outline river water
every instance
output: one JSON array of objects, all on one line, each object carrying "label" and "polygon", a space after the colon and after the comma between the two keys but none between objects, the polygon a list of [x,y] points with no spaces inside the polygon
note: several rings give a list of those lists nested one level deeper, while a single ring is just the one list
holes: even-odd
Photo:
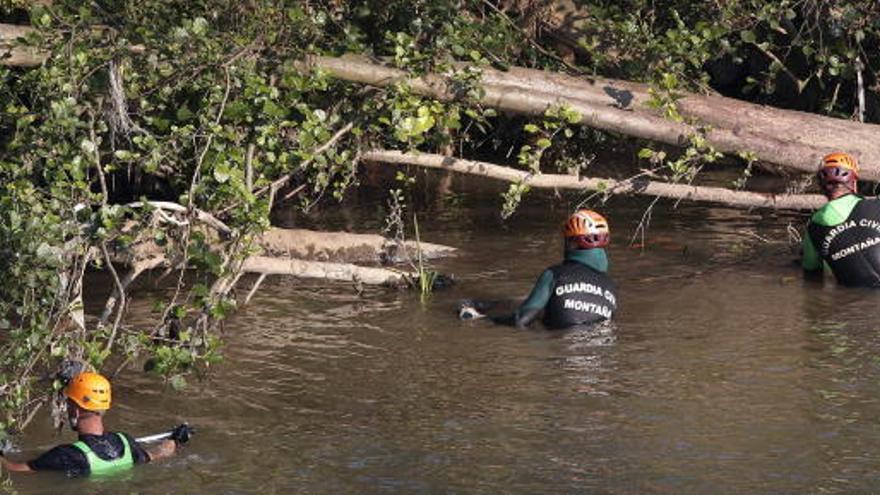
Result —
[{"label": "river water", "polygon": [[[199,428],[195,439],[173,460],[139,468],[116,480],[69,480],[49,475],[14,477],[11,488],[23,493],[185,493],[202,494],[299,493],[597,493],[620,494],[743,493],[860,493],[880,491],[880,339],[876,337],[878,293],[803,282],[788,243],[788,224],[799,226],[803,217],[661,202],[651,216],[647,237],[629,242],[649,203],[644,199],[614,198],[601,208],[612,224],[611,275],[618,282],[620,309],[614,325],[588,331],[523,331],[456,319],[454,309],[458,299],[523,296],[544,267],[560,259],[559,225],[575,199],[532,194],[511,222],[499,222],[497,190],[490,186],[417,202],[423,239],[462,248],[458,257],[435,261],[433,266],[456,277],[457,285],[421,302],[418,294],[372,287],[359,295],[351,286],[277,277],[264,284],[250,305],[236,313],[225,327],[225,358],[204,381],[193,380],[184,392],[176,392],[151,375],[129,370],[114,381],[115,406],[107,418],[110,427],[143,436],[185,420]],[[364,192],[310,220],[316,226],[374,233],[382,224],[384,200]],[[54,436],[47,417],[37,420],[22,440],[26,449],[70,440]],[[148,323],[152,317],[150,290],[137,294],[131,319]]]}]

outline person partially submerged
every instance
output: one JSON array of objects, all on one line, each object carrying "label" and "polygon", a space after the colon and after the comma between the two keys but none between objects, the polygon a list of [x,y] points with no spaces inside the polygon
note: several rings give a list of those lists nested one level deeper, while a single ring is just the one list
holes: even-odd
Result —
[{"label": "person partially submerged", "polygon": [[[597,212],[587,209],[579,209],[567,219],[563,227],[564,247],[564,259],[562,263],[549,267],[541,274],[528,297],[512,314],[488,317],[494,322],[524,328],[543,314],[543,322],[549,329],[562,329],[580,325],[589,325],[611,319],[617,307],[616,286],[607,273],[609,264],[605,248],[610,243],[610,231],[607,220]],[[469,319],[486,317],[472,303],[464,302],[459,309],[459,316],[463,319]]]},{"label": "person partially submerged", "polygon": [[129,469],[135,465],[149,462],[168,457],[174,454],[178,445],[188,442],[192,432],[188,425],[182,424],[174,429],[170,438],[148,449],[134,440],[128,433],[106,432],[103,423],[103,414],[111,407],[111,389],[109,381],[102,375],[90,372],[83,372],[74,377],[63,390],[67,403],[68,422],[72,429],[78,433],[78,442],[56,446],[33,460],[25,462],[16,462],[0,457],[4,469],[17,472],[60,471],[72,477],[107,474]]},{"label": "person partially submerged", "polygon": [[880,200],[864,198],[857,194],[858,166],[856,159],[847,153],[835,152],[824,157],[817,175],[818,181],[824,195],[829,199],[828,203],[814,213],[809,221],[803,241],[802,267],[806,274],[820,278],[826,266],[841,285],[859,287],[880,287]]}]

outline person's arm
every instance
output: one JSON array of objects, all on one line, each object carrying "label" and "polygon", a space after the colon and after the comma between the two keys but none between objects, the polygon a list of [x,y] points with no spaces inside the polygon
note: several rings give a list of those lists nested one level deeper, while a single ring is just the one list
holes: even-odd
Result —
[{"label": "person's arm", "polygon": [[13,462],[3,458],[3,467],[9,471],[22,472],[57,471],[69,473],[73,473],[76,475],[88,473],[88,462],[85,456],[81,451],[70,445],[61,445],[53,448],[34,459],[24,463]]},{"label": "person's arm", "polygon": [[34,472],[27,463],[22,463],[10,461],[4,457],[0,457],[0,465],[2,465],[2,469],[7,471],[14,472]]},{"label": "person's arm", "polygon": [[150,462],[170,457],[175,454],[179,445],[187,443],[195,430],[186,423],[183,423],[175,428],[172,432],[170,439],[164,440],[155,446],[146,450]]},{"label": "person's arm", "polygon": [[821,278],[823,274],[823,261],[819,256],[817,251],[813,243],[808,234],[805,234],[802,243],[802,257],[801,264],[805,275],[809,278]]},{"label": "person's arm", "polygon": [[528,297],[517,309],[514,313],[497,317],[490,317],[494,323],[514,326],[518,328],[524,328],[536,319],[549,301],[554,280],[553,272],[550,270],[545,270],[539,278]]},{"label": "person's arm", "polygon": [[170,457],[175,454],[177,446],[177,442],[173,440],[164,440],[152,448],[145,449],[150,462]]}]

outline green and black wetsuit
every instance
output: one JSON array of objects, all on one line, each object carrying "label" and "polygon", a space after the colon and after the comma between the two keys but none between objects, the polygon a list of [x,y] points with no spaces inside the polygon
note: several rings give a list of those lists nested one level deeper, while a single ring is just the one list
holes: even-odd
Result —
[{"label": "green and black wetsuit", "polygon": [[843,285],[862,287],[880,287],[880,199],[866,199],[854,194],[849,194],[831,201],[813,214],[807,228],[807,233],[803,242],[803,268],[807,271],[817,271],[823,268],[823,264],[830,268],[838,282]]},{"label": "green and black wetsuit", "polygon": [[607,276],[608,260],[604,249],[571,250],[566,251],[563,263],[549,268],[541,274],[527,299],[510,315],[492,318],[495,322],[523,327],[532,322],[543,309],[544,313],[543,321],[548,328],[560,329],[582,324],[592,324],[611,318],[616,307],[616,289],[612,280]]},{"label": "green and black wetsuit", "polygon": [[102,435],[79,434],[79,441],[72,444],[62,445],[53,448],[27,464],[31,469],[37,471],[61,471],[71,477],[106,474],[122,470],[128,469],[134,465],[149,462],[150,458],[148,453],[129,434],[107,432]]}]

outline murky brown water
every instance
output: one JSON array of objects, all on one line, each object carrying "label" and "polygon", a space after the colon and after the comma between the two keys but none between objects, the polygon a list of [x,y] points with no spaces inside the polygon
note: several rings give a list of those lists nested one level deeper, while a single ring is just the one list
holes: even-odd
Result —
[{"label": "murky brown water", "polygon": [[[436,263],[446,273],[455,273],[459,283],[422,305],[416,294],[371,288],[360,297],[348,286],[278,278],[263,286],[251,305],[228,322],[226,358],[208,379],[180,393],[162,387],[156,378],[131,370],[118,379],[109,425],[138,435],[156,432],[185,419],[199,428],[196,438],[173,461],[134,469],[126,478],[101,482],[45,476],[15,477],[20,493],[529,493],[677,494],[682,493],[859,493],[880,491],[880,341],[877,337],[878,293],[802,283],[785,246],[787,223],[798,218],[685,205],[672,212],[666,202],[654,213],[645,251],[625,246],[647,202],[615,198],[605,207],[614,233],[611,273],[620,286],[620,313],[615,325],[590,332],[522,331],[454,318],[455,301],[465,297],[489,298],[524,295],[543,268],[559,259],[558,225],[569,206],[549,197],[532,197],[508,226],[499,224],[497,197],[472,192],[426,206],[421,224],[424,239],[462,247],[461,256]],[[316,221],[319,225],[373,232],[381,222],[383,200],[355,199],[349,208],[339,209]],[[28,429],[25,447],[57,443],[45,419]],[[148,300],[135,309],[135,318],[150,319]],[[750,250],[756,235],[779,242]]]}]

